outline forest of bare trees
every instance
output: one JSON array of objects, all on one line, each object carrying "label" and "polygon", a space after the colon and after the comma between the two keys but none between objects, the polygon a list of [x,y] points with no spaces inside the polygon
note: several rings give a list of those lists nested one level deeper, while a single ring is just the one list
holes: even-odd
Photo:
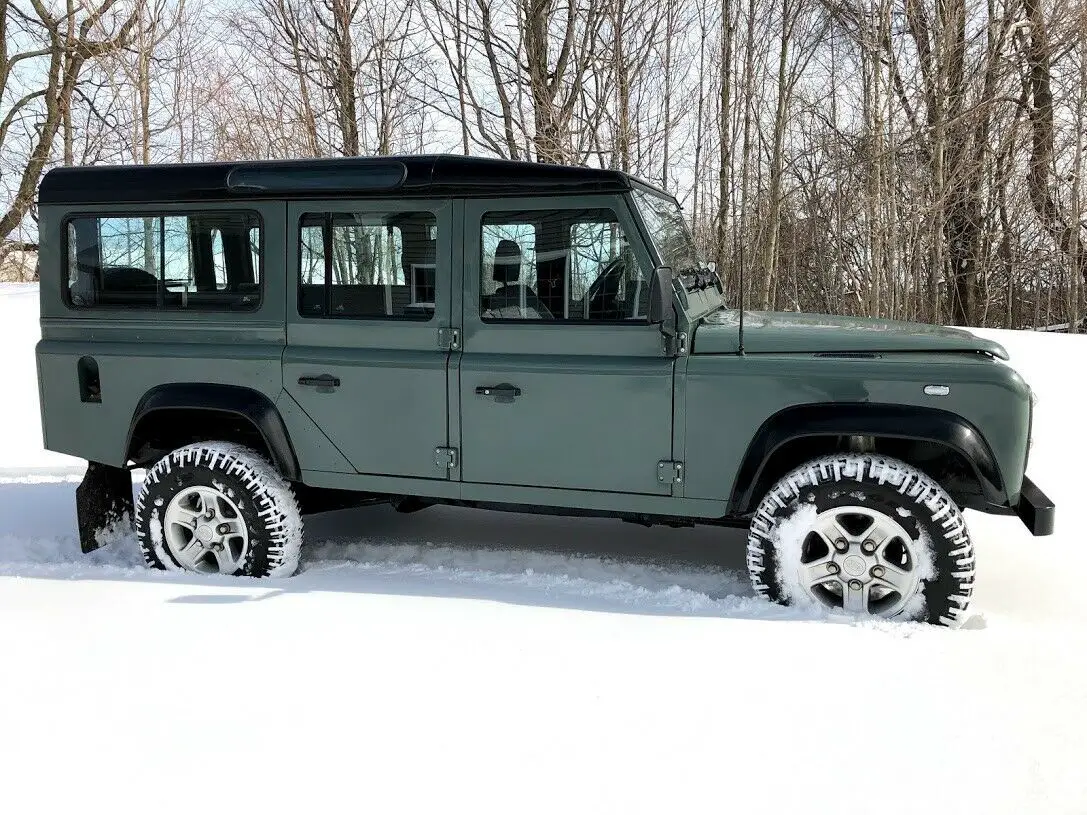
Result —
[{"label": "forest of bare trees", "polygon": [[706,258],[715,262],[735,302],[742,269],[748,306],[1009,327],[1082,325],[1087,287],[1087,187],[1082,182],[1087,125],[1087,0],[0,0],[0,255],[34,247],[36,186],[45,170],[57,164],[179,162],[314,156],[449,152],[619,168],[667,187],[680,197]]}]

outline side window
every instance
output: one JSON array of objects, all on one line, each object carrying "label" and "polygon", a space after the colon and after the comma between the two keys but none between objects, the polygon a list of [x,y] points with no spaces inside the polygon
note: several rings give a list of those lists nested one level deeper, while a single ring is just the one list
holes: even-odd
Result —
[{"label": "side window", "polygon": [[630,249],[625,233],[614,212],[608,209],[568,209],[488,213],[483,217],[481,236],[481,316],[485,320],[645,321],[649,295],[648,277]]},{"label": "side window", "polygon": [[382,214],[337,213],[306,213],[300,220],[300,247],[298,309],[302,316],[317,317],[430,319],[434,312],[436,243],[437,239],[436,217],[430,212],[409,212]]},{"label": "side window", "polygon": [[245,212],[214,212],[143,217],[117,216],[79,217],[68,220],[66,228],[67,252],[66,297],[74,308],[125,307],[214,310],[242,310],[256,308],[260,303],[261,231],[258,215]]}]

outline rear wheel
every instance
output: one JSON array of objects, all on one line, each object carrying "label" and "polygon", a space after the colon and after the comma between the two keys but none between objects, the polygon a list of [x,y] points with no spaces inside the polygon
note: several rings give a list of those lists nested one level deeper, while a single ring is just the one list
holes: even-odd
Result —
[{"label": "rear wheel", "polygon": [[228,443],[193,444],[171,452],[148,471],[136,505],[137,535],[146,563],[153,568],[260,577],[288,576],[297,570],[302,536],[302,524],[298,505],[289,483],[262,457],[248,448]]},{"label": "rear wheel", "polygon": [[965,521],[957,505],[937,483],[906,463],[881,456],[843,454],[810,461],[786,475],[770,490],[757,509],[749,531],[747,564],[756,593],[779,603],[818,606],[832,611],[954,626],[961,621],[973,590],[974,556]]}]

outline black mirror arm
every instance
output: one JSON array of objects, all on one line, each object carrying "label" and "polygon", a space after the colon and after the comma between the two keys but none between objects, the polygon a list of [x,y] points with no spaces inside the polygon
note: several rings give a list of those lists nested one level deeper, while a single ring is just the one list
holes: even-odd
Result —
[{"label": "black mirror arm", "polygon": [[657,325],[664,340],[665,355],[675,356],[681,353],[682,339],[678,333],[676,312],[673,299],[674,293],[671,269],[667,267],[657,267],[654,272],[651,282],[649,317],[651,323]]},{"label": "black mirror arm", "polygon": [[658,267],[654,269],[650,285],[649,321],[654,324],[662,324],[667,322],[668,312],[672,310],[672,298],[671,269],[667,267]]}]

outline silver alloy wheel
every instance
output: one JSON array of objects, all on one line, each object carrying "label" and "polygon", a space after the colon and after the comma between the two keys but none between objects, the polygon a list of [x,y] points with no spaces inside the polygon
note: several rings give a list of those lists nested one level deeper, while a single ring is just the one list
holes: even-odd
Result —
[{"label": "silver alloy wheel", "polygon": [[844,506],[824,511],[816,517],[802,547],[797,582],[811,600],[827,607],[853,613],[866,613],[887,617],[897,615],[918,591],[921,575],[921,542],[911,537],[899,523],[884,513],[868,507]]},{"label": "silver alloy wheel", "polygon": [[243,568],[249,547],[248,530],[237,506],[231,498],[216,488],[207,486],[192,486],[179,491],[169,502],[164,515],[164,542],[170,553],[182,567],[192,571],[233,575]]}]

